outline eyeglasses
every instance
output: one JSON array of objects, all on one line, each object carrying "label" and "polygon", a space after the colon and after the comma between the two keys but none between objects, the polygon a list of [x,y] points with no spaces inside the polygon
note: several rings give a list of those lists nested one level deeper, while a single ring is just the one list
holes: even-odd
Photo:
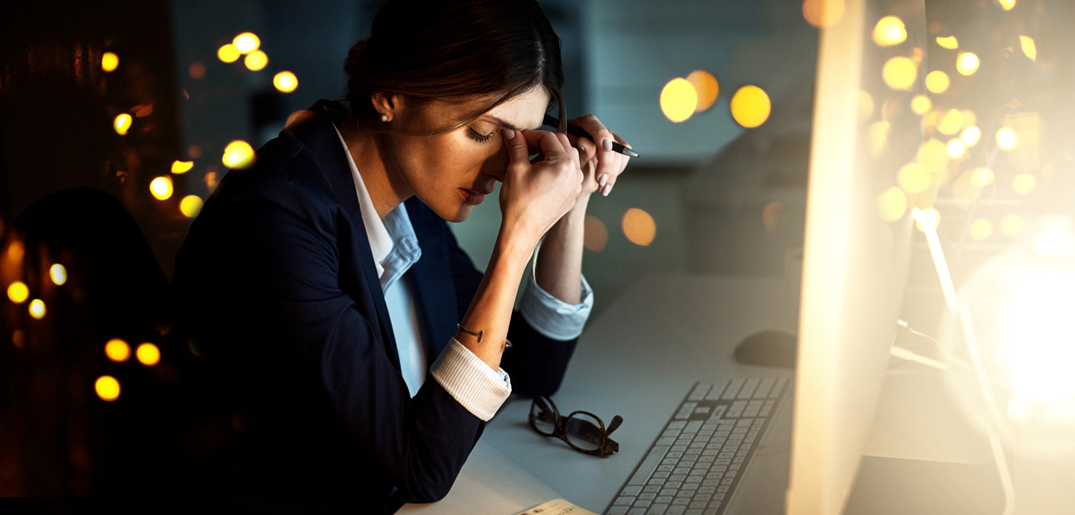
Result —
[{"label": "eyeglasses", "polygon": [[601,419],[591,413],[577,410],[566,417],[561,417],[554,403],[548,397],[538,396],[533,398],[529,416],[529,423],[537,432],[545,436],[552,436],[560,438],[577,451],[592,455],[605,456],[618,451],[618,443],[608,437],[624,420],[617,414],[606,429]]}]

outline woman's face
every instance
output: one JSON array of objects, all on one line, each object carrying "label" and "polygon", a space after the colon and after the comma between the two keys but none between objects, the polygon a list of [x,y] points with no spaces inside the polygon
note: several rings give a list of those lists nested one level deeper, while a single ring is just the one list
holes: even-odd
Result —
[{"label": "woman's face", "polygon": [[[392,144],[395,163],[401,179],[420,200],[431,208],[443,219],[454,222],[461,222],[467,219],[474,205],[482,202],[483,196],[493,192],[496,182],[502,181],[509,162],[501,128],[536,129],[541,126],[550,98],[544,88],[539,86],[512,98],[487,112],[472,122],[454,131],[433,136],[401,136],[393,138]],[[439,102],[432,103],[418,115],[417,125],[421,127],[441,127],[452,124],[490,99],[476,99],[460,106]]]}]

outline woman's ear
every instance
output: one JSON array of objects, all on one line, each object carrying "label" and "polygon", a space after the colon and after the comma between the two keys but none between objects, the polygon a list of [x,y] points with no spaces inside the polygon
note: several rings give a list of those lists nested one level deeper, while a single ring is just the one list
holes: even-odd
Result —
[{"label": "woman's ear", "polygon": [[404,106],[404,101],[402,96],[398,94],[386,94],[383,92],[373,92],[371,95],[371,102],[375,110],[383,121],[390,122],[398,117],[402,111]]}]

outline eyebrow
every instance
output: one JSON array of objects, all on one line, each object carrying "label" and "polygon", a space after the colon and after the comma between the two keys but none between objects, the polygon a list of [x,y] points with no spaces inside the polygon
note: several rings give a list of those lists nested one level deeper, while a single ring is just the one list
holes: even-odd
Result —
[{"label": "eyebrow", "polygon": [[[524,129],[519,129],[512,124],[491,115],[487,115],[488,118],[490,118],[500,125],[506,128],[514,130],[522,130]],[[539,126],[532,129],[525,129],[528,130],[537,130],[541,128],[540,124]]]}]

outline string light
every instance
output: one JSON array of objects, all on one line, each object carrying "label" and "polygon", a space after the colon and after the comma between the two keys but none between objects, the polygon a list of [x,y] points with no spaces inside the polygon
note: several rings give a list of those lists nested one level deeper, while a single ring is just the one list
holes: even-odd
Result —
[{"label": "string light", "polygon": [[112,72],[118,67],[119,61],[117,54],[110,52],[105,52],[102,56],[102,63],[101,61],[102,70],[106,72]]},{"label": "string light", "polygon": [[153,366],[159,363],[161,356],[159,348],[155,345],[147,342],[147,343],[140,344],[136,350],[136,356],[139,362],[147,366]]},{"label": "string light", "polygon": [[710,73],[704,70],[696,70],[687,76],[686,80],[694,87],[698,97],[696,112],[702,112],[708,110],[715,102],[718,96],[719,90],[719,84],[716,78]]},{"label": "string light", "polygon": [[26,301],[29,295],[29,290],[26,284],[20,281],[15,281],[9,285],[7,292],[8,298],[14,303],[18,304]]},{"label": "string light", "polygon": [[106,343],[104,349],[105,354],[111,361],[118,362],[123,362],[129,359],[131,352],[130,346],[124,340],[117,338],[113,338]]},{"label": "string light", "polygon": [[964,76],[969,76],[976,72],[980,65],[980,61],[976,54],[969,52],[961,52],[957,58],[957,71]]},{"label": "string light", "polygon": [[233,63],[239,59],[242,54],[233,44],[229,43],[222,46],[218,49],[217,55],[220,60],[225,63]]},{"label": "string light", "polygon": [[120,135],[126,135],[131,125],[133,120],[130,114],[122,113],[115,117],[113,125],[115,132]]},{"label": "string light", "polygon": [[914,61],[906,57],[898,56],[888,60],[883,67],[882,72],[882,77],[884,81],[891,89],[903,91],[909,91],[917,78],[917,68]]},{"label": "string light", "polygon": [[911,102],[911,111],[918,115],[923,115],[932,108],[932,103],[929,97],[925,95],[916,95]]},{"label": "string light", "polygon": [[44,302],[40,299],[35,299],[30,302],[29,308],[29,312],[32,317],[36,319],[40,319],[44,317],[46,313],[46,307]]},{"label": "string light", "polygon": [[56,263],[51,266],[49,270],[50,277],[55,284],[59,286],[64,284],[67,280],[67,273],[65,268],[62,264]]},{"label": "string light", "polygon": [[622,226],[624,233],[628,240],[637,245],[642,246],[648,246],[655,239],[656,225],[654,219],[646,211],[636,208],[630,208],[625,213],[622,220]]},{"label": "string light", "polygon": [[950,80],[947,74],[942,71],[936,70],[927,74],[925,81],[926,87],[929,91],[936,94],[943,93],[949,86]]},{"label": "string light", "polygon": [[200,212],[203,206],[203,201],[198,195],[187,195],[180,202],[180,210],[182,214],[188,218],[195,218]]},{"label": "string light", "polygon": [[1036,45],[1034,39],[1028,36],[1020,35],[1019,37],[1020,41],[1021,49],[1026,56],[1033,61],[1036,61],[1037,52],[1036,49]]},{"label": "string light", "polygon": [[696,111],[698,103],[698,95],[693,85],[684,78],[675,78],[667,83],[662,89],[659,101],[662,112],[672,122],[679,123],[688,119]]},{"label": "string light", "polygon": [[171,169],[172,174],[183,174],[192,169],[193,165],[193,161],[181,161],[177,160],[172,163]]},{"label": "string light", "polygon": [[262,50],[256,50],[246,55],[244,59],[244,64],[250,71],[258,71],[265,68],[268,62],[268,57]]},{"label": "string light", "polygon": [[1013,149],[1016,145],[1017,141],[1016,135],[1012,129],[1007,127],[1001,127],[996,134],[996,138],[998,145],[1002,150],[1009,151]]},{"label": "string light", "polygon": [[173,193],[173,184],[171,178],[166,176],[155,177],[151,182],[149,189],[154,197],[159,200],[165,200],[171,197]]},{"label": "string light", "polygon": [[98,378],[95,382],[95,390],[99,398],[109,402],[114,401],[119,397],[121,389],[118,381],[112,376],[105,375]]},{"label": "string light", "polygon": [[297,78],[291,71],[281,71],[274,76],[273,83],[276,89],[284,93],[291,93],[297,88],[298,84]]},{"label": "string light", "polygon": [[955,36],[941,37],[936,37],[936,43],[943,48],[951,50],[958,48],[958,41]]},{"label": "string light", "polygon": [[236,140],[231,142],[225,147],[225,151],[222,160],[223,164],[231,168],[245,168],[252,164],[254,160],[254,152],[251,146],[243,140]]},{"label": "string light", "polygon": [[255,51],[260,47],[260,39],[253,32],[245,32],[238,35],[233,39],[232,44],[240,53],[245,54]]},{"label": "string light", "polygon": [[744,128],[755,128],[763,124],[769,117],[771,110],[770,100],[766,92],[756,85],[744,85],[735,92],[730,102],[730,108],[733,119]]}]

